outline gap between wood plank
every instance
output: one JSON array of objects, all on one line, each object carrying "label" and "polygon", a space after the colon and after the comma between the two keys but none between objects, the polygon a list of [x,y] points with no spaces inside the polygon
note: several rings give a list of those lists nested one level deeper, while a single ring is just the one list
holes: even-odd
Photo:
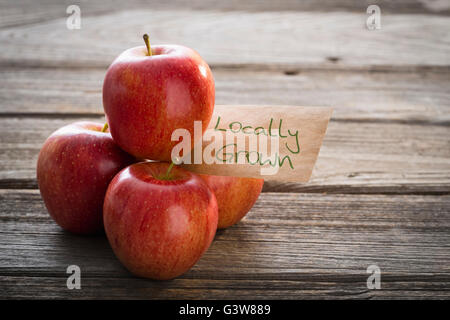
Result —
[{"label": "gap between wood plank", "polygon": [[[423,185],[412,185],[408,184],[387,186],[383,185],[378,186],[362,185],[325,185],[321,186],[304,184],[286,184],[270,182],[265,182],[262,193],[294,193],[317,194],[342,194],[365,195],[411,195],[434,196],[439,196],[450,195],[450,185],[429,186]],[[37,179],[0,179],[0,192],[6,190],[38,190]]]},{"label": "gap between wood plank", "polygon": [[[0,118],[25,118],[48,119],[55,119],[88,118],[97,119],[100,117],[104,116],[104,112],[95,112],[67,113],[31,112],[27,113],[13,112],[4,112],[0,111]],[[331,120],[335,122],[354,123],[367,123],[394,124],[418,125],[423,126],[443,126],[445,127],[450,126],[450,120],[445,120],[437,121],[435,120],[431,121],[419,119],[389,119],[355,118],[334,118]]]},{"label": "gap between wood plank", "polygon": [[[438,73],[450,73],[450,65],[422,65],[418,64],[414,65],[366,65],[362,66],[354,65],[340,65],[340,58],[335,62],[324,65],[306,65],[277,63],[273,64],[267,63],[262,64],[254,63],[241,63],[243,64],[229,63],[224,64],[216,63],[210,63],[209,65],[212,71],[236,71],[259,72],[267,72],[282,73],[286,75],[297,75],[303,72],[322,72],[357,73],[361,72],[382,73],[419,73],[423,72]],[[110,63],[79,63],[76,61],[65,61],[64,64],[58,61],[54,62],[45,60],[37,60],[27,59],[29,60],[2,59],[0,62],[0,68],[5,69],[57,69],[78,70],[106,70]]]}]

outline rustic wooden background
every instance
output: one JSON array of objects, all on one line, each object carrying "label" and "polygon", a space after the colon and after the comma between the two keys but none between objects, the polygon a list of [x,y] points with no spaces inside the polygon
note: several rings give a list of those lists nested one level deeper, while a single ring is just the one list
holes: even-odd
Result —
[{"label": "rustic wooden background", "polygon": [[[141,1],[114,1],[0,0],[0,298],[206,298],[244,299],[355,298],[450,298],[450,3],[445,0],[360,1],[356,0],[208,1],[182,0],[160,3]],[[149,32],[153,43],[176,43],[195,48],[212,67],[216,81],[216,103],[221,104],[268,104],[332,106],[335,111],[311,181],[307,184],[267,183],[259,200],[243,222],[218,233],[211,248],[190,272],[173,281],[157,282],[132,277],[116,260],[104,236],[80,237],[63,232],[49,217],[37,190],[35,167],[38,152],[46,137],[58,127],[83,118],[104,122],[101,98],[102,81],[107,67],[122,50],[142,43],[141,34]],[[368,4],[378,4],[381,8],[381,30],[369,31],[365,26]],[[66,7],[77,3],[81,8],[81,30],[66,29]],[[82,273],[82,290],[68,290],[66,268],[73,264],[80,266]],[[381,268],[381,290],[369,290],[366,285],[368,266],[373,264]]]}]

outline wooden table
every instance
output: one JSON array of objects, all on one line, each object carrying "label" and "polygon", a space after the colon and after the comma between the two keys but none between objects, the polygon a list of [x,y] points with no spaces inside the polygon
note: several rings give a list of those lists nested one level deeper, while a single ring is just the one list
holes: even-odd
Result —
[{"label": "wooden table", "polygon": [[[400,1],[376,1],[381,8],[381,30],[369,31],[365,26],[369,1],[254,1],[243,3],[212,0],[207,7],[201,0],[178,0],[168,4],[146,3],[140,0],[81,3],[81,30],[66,29],[66,8],[72,1],[14,1],[0,0],[0,298],[184,298],[264,299],[359,298],[450,298],[450,10],[445,2],[408,0]],[[116,260],[104,236],[80,237],[63,232],[50,218],[40,197],[35,178],[35,164],[40,147],[48,135],[58,127],[82,119],[104,121],[101,96],[103,77],[108,66],[123,49],[142,44],[141,35],[146,32],[151,35],[152,43],[179,43],[196,49],[212,67],[216,82],[216,103],[221,104],[266,104],[332,106],[335,110],[311,180],[308,184],[267,183],[258,201],[245,220],[233,227],[217,233],[214,243],[204,256],[188,273],[172,281],[156,282],[133,277]],[[68,290],[66,268],[70,265],[80,265],[82,290]],[[377,265],[381,271],[381,290],[367,289],[369,265]]]}]

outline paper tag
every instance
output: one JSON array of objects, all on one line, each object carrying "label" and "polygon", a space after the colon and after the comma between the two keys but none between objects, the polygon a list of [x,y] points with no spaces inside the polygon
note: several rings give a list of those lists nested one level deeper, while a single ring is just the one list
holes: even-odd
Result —
[{"label": "paper tag", "polygon": [[266,180],[274,180],[298,182],[307,182],[311,176],[333,109],[326,107],[270,106],[249,106],[217,105],[207,131],[203,135],[190,154],[183,157],[183,166],[192,172],[215,175],[262,178]]}]

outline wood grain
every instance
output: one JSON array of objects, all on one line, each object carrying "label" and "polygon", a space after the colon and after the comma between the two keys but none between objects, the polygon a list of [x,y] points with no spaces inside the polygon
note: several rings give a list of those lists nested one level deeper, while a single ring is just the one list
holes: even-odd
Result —
[{"label": "wood grain", "polygon": [[[423,193],[440,194],[449,192],[450,174],[450,130],[449,126],[388,123],[373,123],[345,121],[331,121],[310,182],[305,185],[281,183],[271,183],[266,185],[266,191],[315,192],[326,192],[329,185],[331,192],[336,192],[337,186],[353,188],[353,193],[358,193],[355,189],[361,187],[361,191],[370,189],[372,184],[381,193],[380,187],[387,186],[386,192],[395,187],[394,193],[402,193],[402,188],[406,189],[409,194],[412,187],[418,194],[420,189]],[[35,165],[40,147],[48,136],[59,127],[78,120],[92,120],[104,123],[104,117],[86,118],[42,118],[38,117],[26,118],[2,117],[0,121],[0,187],[17,188],[36,188],[35,173]],[[428,185],[433,188],[428,191]]]},{"label": "wood grain", "polygon": [[[253,12],[264,11],[316,11],[320,12],[343,11],[364,13],[367,7],[375,2],[368,0],[323,0],[319,2],[312,0],[297,1],[293,0],[280,0],[276,1],[262,0],[239,1],[201,0],[176,0],[166,1],[134,0],[122,1],[116,0],[98,1],[85,1],[78,4],[82,10],[82,16],[92,16],[124,10],[141,10],[150,8],[154,10],[168,9],[173,10],[202,10],[249,11]],[[39,23],[55,19],[67,17],[66,8],[75,2],[68,0],[40,0],[37,6],[34,0],[17,0],[13,1],[3,0],[0,3],[0,27],[4,28],[22,25]],[[381,7],[383,13],[421,13],[447,15],[450,13],[450,5],[444,1],[424,0],[403,0],[399,1],[379,0],[375,3]]]},{"label": "wood grain", "polygon": [[[0,298],[19,298],[59,297],[82,298],[230,298],[280,298],[287,299],[331,297],[338,298],[376,298],[401,297],[449,297],[450,235],[449,196],[316,195],[300,194],[264,193],[244,221],[233,227],[218,233],[212,246],[192,270],[178,279],[167,282],[146,281],[132,277],[115,258],[104,236],[80,237],[63,232],[49,217],[37,190],[1,190],[0,195],[0,218],[2,225],[0,240],[2,259],[0,263]],[[69,264],[78,264],[82,271],[82,290],[78,292],[65,289],[66,269]],[[375,263],[382,269],[382,291],[368,291],[366,285],[366,268]]]},{"label": "wood grain", "polygon": [[[302,105],[307,106],[330,106],[334,108],[333,120],[386,121],[443,124],[450,123],[450,73],[438,73],[427,71],[419,73],[367,72],[332,71],[306,71],[289,73],[293,70],[277,71],[260,71],[224,70],[219,68],[213,70],[216,86],[216,104]],[[15,68],[5,67],[0,69],[0,116],[19,114],[28,115],[42,114],[54,117],[58,115],[66,117],[70,114],[77,115],[103,115],[102,98],[102,84],[106,69]]]},{"label": "wood grain", "polygon": [[65,286],[66,274],[59,277],[51,276],[35,276],[31,277],[21,276],[0,276],[0,282],[6,286],[0,296],[10,299],[117,299],[123,300],[130,299],[180,299],[199,300],[220,299],[227,300],[231,299],[254,300],[274,299],[283,300],[312,300],[331,299],[335,300],[350,299],[381,299],[385,300],[426,299],[448,299],[449,295],[448,289],[449,283],[448,278],[426,274],[422,275],[418,280],[393,279],[385,278],[383,290],[368,290],[365,286],[366,276],[356,275],[347,282],[334,282],[325,276],[308,281],[309,275],[303,275],[303,279],[291,281],[284,280],[278,281],[274,280],[270,281],[258,279],[248,280],[218,280],[176,279],[169,283],[159,283],[133,278],[94,277],[82,278],[82,290],[68,290]]},{"label": "wood grain", "polygon": [[0,52],[0,65],[86,67],[107,67],[119,53],[132,46],[143,45],[141,35],[148,32],[152,38],[152,44],[165,43],[182,44],[196,49],[211,66],[251,66],[255,69],[287,67],[296,68],[328,68],[366,70],[376,69],[418,70],[431,68],[448,70],[450,63],[450,41],[448,25],[449,17],[444,16],[383,14],[381,31],[369,31],[365,26],[367,17],[365,13],[329,12],[248,12],[161,10],[131,10],[84,17],[81,30],[67,30],[65,18],[29,25],[0,30],[1,51]]},{"label": "wood grain", "polygon": [[[97,299],[397,299],[450,299],[450,293],[450,73],[450,5],[445,1],[423,0],[375,1],[382,9],[382,30],[368,31],[365,26],[367,6],[374,1],[341,0],[221,1],[178,0],[170,1],[82,1],[82,29],[70,31],[65,27],[69,0],[0,0],[0,273],[0,299],[44,298]],[[188,273],[172,281],[156,282],[134,277],[117,261],[104,235],[82,238],[62,231],[49,217],[38,191],[35,176],[35,164],[40,147],[50,133],[63,125],[83,119],[104,122],[101,95],[103,77],[109,64],[123,49],[142,44],[141,35],[150,32],[152,43],[178,43],[197,49],[212,67],[216,81],[216,103],[221,104],[255,104],[333,106],[335,111],[310,184],[266,183],[257,204],[240,224],[218,232],[211,248]],[[80,265],[82,272],[82,290],[67,290],[65,269],[72,264]],[[366,268],[374,263],[381,268],[381,290],[368,290]]]}]

